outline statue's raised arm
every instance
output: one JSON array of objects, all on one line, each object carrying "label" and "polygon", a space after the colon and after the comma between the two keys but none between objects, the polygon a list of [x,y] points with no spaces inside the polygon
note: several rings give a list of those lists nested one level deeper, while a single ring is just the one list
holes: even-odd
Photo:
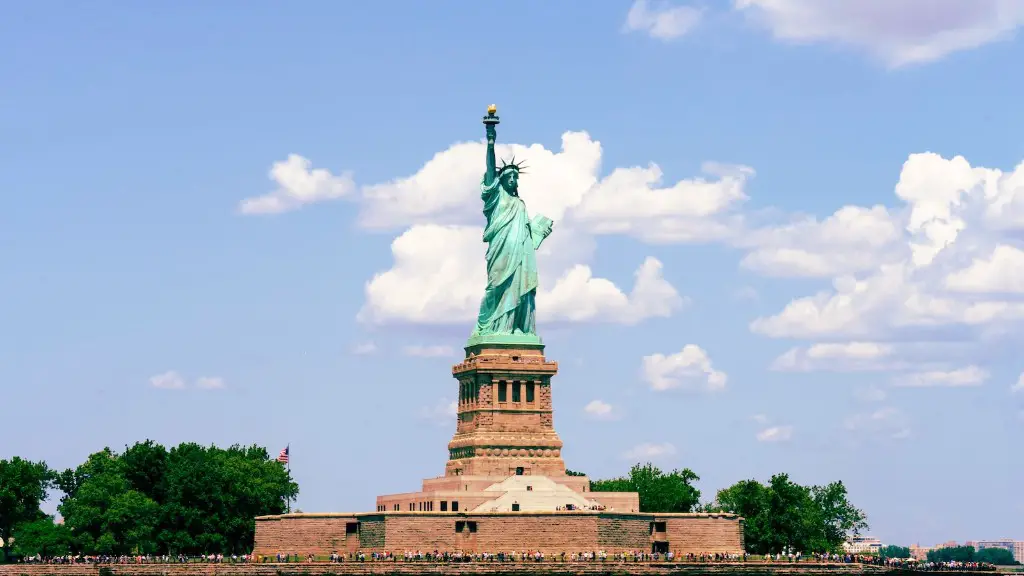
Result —
[{"label": "statue's raised arm", "polygon": [[497,110],[496,106],[492,104],[487,108],[487,116],[484,117],[483,122],[485,124],[487,144],[486,153],[486,170],[484,178],[484,186],[490,186],[494,181],[497,174],[495,151],[496,127],[500,121],[496,114]]}]

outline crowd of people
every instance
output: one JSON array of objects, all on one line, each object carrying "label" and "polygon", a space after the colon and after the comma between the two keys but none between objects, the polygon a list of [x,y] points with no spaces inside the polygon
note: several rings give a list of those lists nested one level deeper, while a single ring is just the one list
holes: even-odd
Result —
[{"label": "crowd of people", "polygon": [[896,558],[880,558],[873,556],[867,556],[862,559],[863,563],[886,566],[894,569],[933,572],[933,571],[972,572],[997,571],[997,566],[982,562],[960,562],[956,561],[942,562],[924,562],[911,558],[904,559]]},{"label": "crowd of people", "polygon": [[22,558],[18,562],[25,563],[68,564],[172,564],[195,563],[240,563],[251,562],[254,558],[252,554],[234,555],[215,554],[203,555],[187,555],[179,554],[177,555],[69,555],[49,557],[43,557],[39,555]]},{"label": "crowd of people", "polygon": [[554,554],[539,551],[473,552],[417,551],[398,552],[367,552],[333,553],[326,557],[288,553],[279,553],[275,555],[232,554],[186,555],[72,555],[52,557],[35,556],[19,559],[24,563],[69,564],[171,564],[194,563],[262,563],[329,562],[333,563],[354,562],[419,562],[442,563],[477,562],[588,562],[645,563],[667,562],[688,563],[744,563],[748,562],[781,563],[815,562],[820,563],[857,563],[884,566],[898,570],[937,572],[970,572],[995,571],[996,567],[990,564],[974,562],[919,562],[913,559],[880,558],[870,555],[815,553],[807,555],[791,552],[761,555],[717,553],[693,553],[677,554],[671,551],[662,553],[641,551],[609,553],[602,551],[563,552]]}]

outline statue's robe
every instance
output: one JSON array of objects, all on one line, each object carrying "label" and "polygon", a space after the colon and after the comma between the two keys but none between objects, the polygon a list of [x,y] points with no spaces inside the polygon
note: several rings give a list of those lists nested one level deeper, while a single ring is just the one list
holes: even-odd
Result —
[{"label": "statue's robe", "polygon": [[489,185],[481,184],[486,222],[483,239],[488,245],[486,253],[487,287],[481,304],[474,336],[493,334],[536,334],[535,301],[538,280],[536,250],[551,231],[551,220],[539,215],[530,221],[525,203],[520,197],[510,194],[503,186],[499,177]]}]

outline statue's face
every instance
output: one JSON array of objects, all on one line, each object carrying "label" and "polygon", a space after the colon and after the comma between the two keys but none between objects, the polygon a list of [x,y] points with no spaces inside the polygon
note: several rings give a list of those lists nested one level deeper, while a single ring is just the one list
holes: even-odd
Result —
[{"label": "statue's face", "polygon": [[504,187],[510,192],[515,193],[518,189],[518,183],[519,175],[517,170],[508,170],[502,175]]}]

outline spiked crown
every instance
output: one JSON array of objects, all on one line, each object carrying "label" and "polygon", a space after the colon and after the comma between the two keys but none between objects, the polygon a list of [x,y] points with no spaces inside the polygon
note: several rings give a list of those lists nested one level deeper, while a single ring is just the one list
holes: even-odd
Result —
[{"label": "spiked crown", "polygon": [[523,162],[516,163],[514,155],[511,160],[507,162],[502,158],[502,163],[498,170],[498,176],[509,170],[515,170],[516,172],[521,174],[524,173],[527,167]]}]

